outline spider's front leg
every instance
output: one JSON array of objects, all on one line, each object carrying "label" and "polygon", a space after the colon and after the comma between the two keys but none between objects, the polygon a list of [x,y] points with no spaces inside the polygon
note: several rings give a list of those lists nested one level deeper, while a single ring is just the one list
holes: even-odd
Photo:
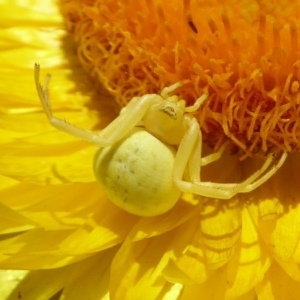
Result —
[{"label": "spider's front leg", "polygon": [[48,88],[50,80],[50,76],[48,73],[43,87],[40,83],[40,66],[36,63],[35,68],[34,77],[37,90],[40,100],[50,124],[54,127],[73,136],[94,144],[100,147],[105,147],[113,144],[124,137],[134,127],[141,121],[149,107],[161,100],[161,96],[154,94],[148,94],[141,97],[137,97],[132,99],[121,114],[117,118],[98,134],[75,126],[66,122],[63,120],[53,116],[50,106],[50,104]]},{"label": "spider's front leg", "polygon": [[[174,164],[173,177],[176,186],[183,192],[196,194],[207,197],[211,197],[223,199],[227,191],[219,187],[215,188],[216,183],[206,182],[201,182],[200,178],[201,170],[201,166],[208,164],[220,158],[220,157],[224,151],[225,146],[220,148],[218,152],[207,156],[201,159],[202,141],[202,134],[198,123],[196,119],[188,115],[186,120],[188,129],[182,139],[177,151]],[[184,173],[187,167],[189,168],[189,172],[190,182],[183,180]]]},{"label": "spider's front leg", "polygon": [[92,142],[97,145],[101,147],[107,146],[111,145],[120,140],[125,136],[136,126],[141,122],[149,108],[162,100],[161,96],[154,94],[147,94],[141,97],[136,97],[132,99],[122,111],[122,113],[104,129],[101,132]]},{"label": "spider's front leg", "polygon": [[[203,182],[199,182],[200,189],[198,188],[199,191],[203,192],[204,190],[203,188],[209,187],[211,190],[211,195],[208,197],[213,197],[228,200],[226,199],[230,199],[239,193],[246,193],[250,192],[254,190],[260,186],[273,176],[283,164],[288,156],[288,152],[283,152],[280,158],[273,166],[270,170],[266,172],[266,171],[274,160],[274,158],[272,154],[268,156],[261,168],[250,176],[245,180],[239,183],[234,184],[230,183],[220,184],[222,183]],[[197,188],[194,187],[196,192]]]},{"label": "spider's front leg", "polygon": [[73,136],[89,142],[93,140],[97,135],[96,133],[80,128],[68,123],[65,121],[54,116],[53,115],[51,110],[49,96],[49,92],[48,88],[51,76],[47,73],[43,87],[40,83],[40,65],[36,64],[35,63],[34,76],[35,83],[39,98],[49,122],[52,126],[56,128]]},{"label": "spider's front leg", "polygon": [[187,126],[187,130],[182,138],[177,151],[174,164],[173,178],[177,186],[181,189],[180,187],[183,183],[182,179],[187,166],[189,166],[189,176],[192,181],[200,181],[201,163],[202,141],[202,135],[200,130],[199,125],[195,118],[189,116],[185,116],[185,121]]},{"label": "spider's front leg", "polygon": [[265,182],[274,175],[283,164],[287,158],[288,156],[288,152],[283,152],[280,158],[274,166],[267,172],[263,175],[262,175],[267,169],[274,160],[274,158],[272,154],[268,156],[268,157],[262,167],[246,180],[243,182],[239,184],[232,189],[230,187],[229,192],[231,195],[231,197],[237,194],[238,193],[246,193],[250,192],[254,190]]}]

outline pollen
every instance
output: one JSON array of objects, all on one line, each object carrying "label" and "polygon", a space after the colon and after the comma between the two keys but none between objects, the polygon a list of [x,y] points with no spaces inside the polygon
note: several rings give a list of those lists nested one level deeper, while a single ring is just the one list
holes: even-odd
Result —
[{"label": "pollen", "polygon": [[116,97],[116,101],[123,107],[134,97],[150,93],[157,93],[165,87],[177,82],[184,82],[178,92],[191,106],[203,92],[209,93],[209,98],[195,114],[201,128],[206,143],[215,149],[219,149],[224,142],[231,141],[231,151],[242,153],[241,158],[264,152],[280,153],[298,151],[300,147],[300,53],[299,37],[300,1],[295,1],[265,1],[248,1],[227,0],[200,1],[193,0],[169,1],[155,0],[127,1],[97,0],[73,1],[61,0],[61,7],[68,29],[73,35],[78,45],[78,56],[84,68],[100,81]]}]

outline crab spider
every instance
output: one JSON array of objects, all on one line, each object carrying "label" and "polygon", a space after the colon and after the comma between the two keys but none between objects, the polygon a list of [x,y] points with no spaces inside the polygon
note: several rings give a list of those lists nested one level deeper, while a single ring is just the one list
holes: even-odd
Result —
[{"label": "crab spider", "polygon": [[141,97],[134,97],[121,111],[120,115],[98,134],[75,126],[53,116],[50,107],[48,89],[50,74],[46,76],[44,87],[39,83],[40,66],[36,63],[34,75],[37,90],[42,106],[51,125],[58,129],[76,137],[94,144],[100,148],[94,158],[94,168],[95,176],[106,194],[116,205],[133,214],[144,216],[152,216],[161,214],[172,208],[180,197],[181,192],[191,193],[206,197],[221,199],[230,199],[238,193],[246,193],[254,190],[270,178],[283,164],[287,156],[286,151],[271,169],[267,171],[274,159],[273,155],[269,155],[260,169],[240,183],[218,183],[201,181],[201,167],[219,159],[225,148],[225,144],[217,152],[201,158],[202,148],[202,136],[199,124],[192,113],[198,110],[207,98],[209,94],[204,94],[191,106],[186,107],[186,102],[175,95],[169,95],[183,84],[177,83],[163,89],[160,95],[156,94],[147,94]]}]

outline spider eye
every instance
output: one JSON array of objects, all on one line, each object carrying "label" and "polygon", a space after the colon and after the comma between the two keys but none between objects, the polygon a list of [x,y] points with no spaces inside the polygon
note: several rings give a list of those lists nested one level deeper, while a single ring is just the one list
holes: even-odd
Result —
[{"label": "spider eye", "polygon": [[177,115],[176,111],[173,106],[169,105],[165,105],[163,106],[159,109],[159,110],[171,117],[171,118],[175,120],[177,119]]},{"label": "spider eye", "polygon": [[173,171],[175,151],[172,147],[168,146],[141,128],[134,128],[130,133],[118,142],[111,146],[100,149],[96,154],[94,162],[94,169],[95,175],[107,197],[119,207],[131,213],[142,216],[152,216],[159,215],[171,209],[179,199],[181,193],[175,185],[172,176]]}]

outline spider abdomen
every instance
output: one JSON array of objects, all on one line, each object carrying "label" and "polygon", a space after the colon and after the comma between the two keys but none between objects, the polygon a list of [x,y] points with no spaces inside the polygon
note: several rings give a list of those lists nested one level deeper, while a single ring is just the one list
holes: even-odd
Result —
[{"label": "spider abdomen", "polygon": [[173,170],[175,153],[175,149],[165,144],[141,128],[134,128],[129,134],[119,141],[111,146],[99,149],[95,156],[94,165],[94,171],[96,177],[109,199],[121,208],[131,213],[143,216],[153,216],[161,214],[169,210],[173,207],[179,198],[181,193],[175,185],[173,179]]}]

